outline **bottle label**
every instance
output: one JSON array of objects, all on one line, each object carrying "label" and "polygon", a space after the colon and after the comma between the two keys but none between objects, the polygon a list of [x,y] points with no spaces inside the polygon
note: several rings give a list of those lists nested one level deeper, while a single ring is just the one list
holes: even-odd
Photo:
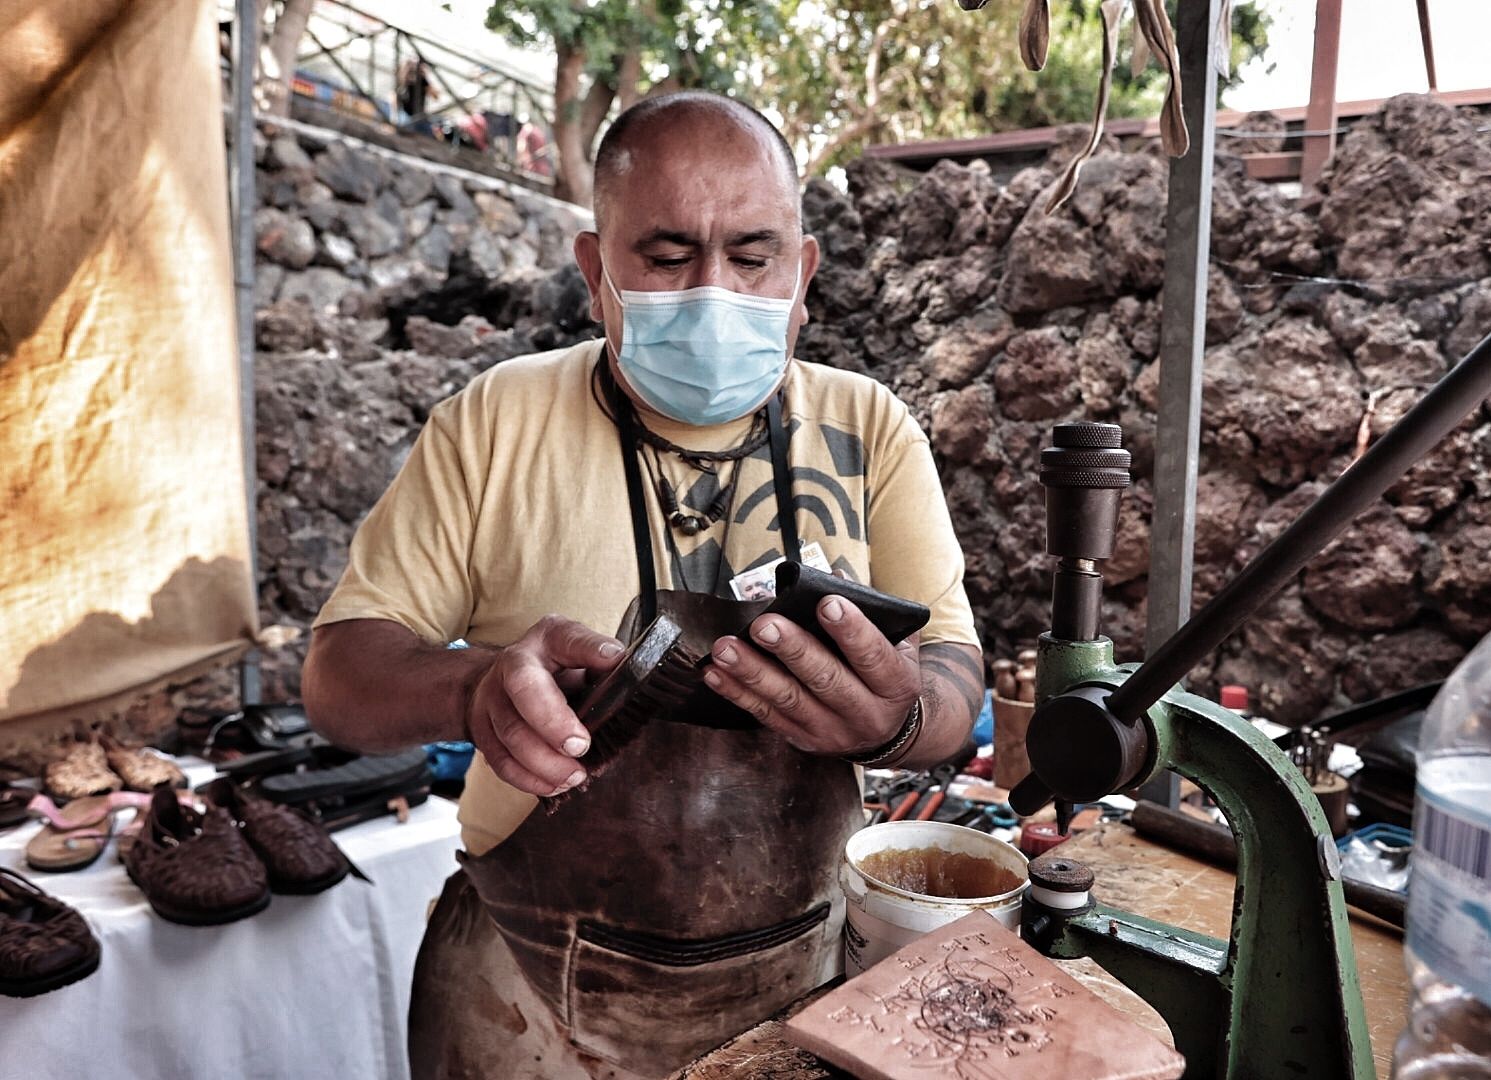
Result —
[{"label": "bottle label", "polygon": [[[1461,986],[1487,1004],[1491,1004],[1491,816],[1475,805],[1486,800],[1471,793],[1487,781],[1484,772],[1474,778],[1460,775],[1464,767],[1461,761],[1440,761],[1433,770],[1421,767],[1415,818],[1415,845],[1412,862],[1407,935],[1409,948],[1444,981]],[[1488,759],[1481,758],[1478,763],[1483,770]],[[1457,775],[1436,775],[1447,771]]]}]

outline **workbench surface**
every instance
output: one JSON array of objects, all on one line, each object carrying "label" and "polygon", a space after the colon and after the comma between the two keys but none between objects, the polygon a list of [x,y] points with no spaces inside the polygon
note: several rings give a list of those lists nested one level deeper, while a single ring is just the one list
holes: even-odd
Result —
[{"label": "workbench surface", "polygon": [[[1062,851],[1087,864],[1096,876],[1094,898],[1143,916],[1224,938],[1230,926],[1234,874],[1148,841],[1123,824],[1106,823],[1064,844]],[[1403,961],[1401,935],[1387,924],[1352,910],[1351,924],[1374,1058],[1379,1078],[1389,1076],[1392,1047],[1406,1019],[1408,983]],[[779,1021],[772,1020],[758,1026],[679,1072],[676,1080],[835,1080],[846,1075],[784,1042]],[[1091,961],[1057,961],[1067,971],[1117,1009],[1170,1043],[1168,1028],[1148,1005]],[[788,1009],[789,1015],[817,996],[817,991]]]}]

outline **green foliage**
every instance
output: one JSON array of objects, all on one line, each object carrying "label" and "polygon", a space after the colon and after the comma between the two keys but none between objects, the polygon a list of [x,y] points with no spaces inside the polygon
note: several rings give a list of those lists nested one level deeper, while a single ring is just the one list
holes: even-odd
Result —
[{"label": "green foliage", "polygon": [[797,4],[759,3],[748,0],[656,0],[650,3],[631,3],[620,0],[525,0],[519,3],[493,4],[487,15],[487,27],[519,47],[539,45],[580,51],[586,58],[587,73],[602,79],[610,78],[624,52],[637,48],[643,61],[642,92],[659,85],[681,88],[705,88],[728,92],[741,90],[751,67],[754,48],[767,37],[778,35],[784,26],[783,14]]},{"label": "green foliage", "polygon": [[[614,80],[620,57],[632,48],[641,54],[639,90],[702,87],[737,95],[777,117],[804,162],[818,170],[856,155],[867,142],[964,137],[996,131],[1089,120],[1096,99],[1102,51],[1099,0],[1055,0],[1047,67],[1031,73],[1021,65],[1016,39],[1020,0],[994,0],[983,10],[965,13],[954,0],[781,0],[656,0],[649,4],[617,0],[523,0],[491,7],[487,25],[518,45],[542,44],[582,52],[592,79]],[[1109,112],[1113,117],[1157,115],[1164,92],[1164,74],[1155,60],[1137,77],[1130,73],[1132,14],[1125,17]],[[1233,5],[1232,70],[1266,48],[1269,20],[1254,0]]]}]

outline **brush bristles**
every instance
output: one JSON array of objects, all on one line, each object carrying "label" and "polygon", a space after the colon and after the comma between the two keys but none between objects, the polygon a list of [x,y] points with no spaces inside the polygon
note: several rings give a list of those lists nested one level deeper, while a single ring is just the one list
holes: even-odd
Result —
[{"label": "brush bristles", "polygon": [[579,760],[587,773],[587,781],[558,795],[541,798],[546,810],[550,814],[564,801],[577,792],[586,790],[593,779],[603,773],[649,722],[683,705],[696,690],[702,678],[702,668],[709,654],[700,655],[676,642],[656,664],[626,695],[624,704],[591,728],[585,716],[580,718],[590,728],[591,747]]}]

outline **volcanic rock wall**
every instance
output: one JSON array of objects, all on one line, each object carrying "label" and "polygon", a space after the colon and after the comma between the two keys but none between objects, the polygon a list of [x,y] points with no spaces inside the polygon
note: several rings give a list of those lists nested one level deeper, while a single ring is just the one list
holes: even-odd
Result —
[{"label": "volcanic rock wall", "polygon": [[[1119,548],[1107,566],[1106,625],[1123,660],[1140,658],[1145,617],[1167,165],[1158,154],[1106,152],[1089,162],[1070,207],[1048,218],[1037,195],[1055,178],[1051,168],[1026,170],[1001,189],[983,167],[943,163],[909,186],[888,170],[864,164],[850,171],[850,196],[814,183],[805,195],[809,221],[826,250],[799,356],[869,372],[897,389],[928,426],[968,563],[967,585],[989,649],[1003,653],[1047,627],[1050,583],[1037,459],[1052,424],[1065,419],[1100,419],[1123,424],[1137,479],[1121,515]],[[1347,135],[1319,189],[1299,199],[1246,178],[1238,160],[1219,158],[1215,192],[1195,558],[1197,603],[1208,598],[1491,327],[1491,141],[1477,130],[1481,116],[1458,114],[1424,97],[1405,95]],[[1291,721],[1441,676],[1491,624],[1491,413],[1481,411],[1411,473],[1196,674],[1201,689],[1232,681],[1250,686],[1268,714]]]},{"label": "volcanic rock wall", "polygon": [[572,207],[506,184],[301,130],[261,133],[257,238],[257,406],[259,565],[261,607],[265,625],[302,631],[299,639],[264,654],[266,699],[296,695],[309,624],[340,575],[354,528],[392,479],[433,405],[500,360],[590,337],[583,281],[571,265],[570,241],[590,217]]},{"label": "volcanic rock wall", "polygon": [[[1124,504],[1119,549],[1107,566],[1106,626],[1123,658],[1138,658],[1144,618],[1167,162],[1157,154],[1107,151],[1090,161],[1072,204],[1052,218],[1038,208],[1054,169],[1028,169],[1000,187],[984,167],[944,164],[918,179],[865,163],[851,169],[848,197],[817,181],[805,193],[806,220],[825,248],[798,354],[804,358],[869,372],[899,391],[930,431],[968,564],[968,586],[988,650],[1003,654],[1047,626],[1050,581],[1036,459],[1053,422],[1076,417],[1123,423],[1138,480]],[[341,571],[353,529],[401,464],[431,406],[496,361],[593,337],[584,282],[569,260],[569,238],[586,220],[572,209],[489,180],[289,130],[261,135],[257,346],[260,591],[264,622],[280,645],[263,653],[268,700],[295,695],[310,622]],[[1320,190],[1300,199],[1246,179],[1236,161],[1218,159],[1196,552],[1197,597],[1206,599],[1491,326],[1491,145],[1470,117],[1418,97],[1402,97],[1346,137]],[[1444,674],[1491,622],[1491,426],[1480,413],[1197,673],[1200,689],[1231,680],[1250,686],[1270,714],[1292,721]],[[184,704],[231,703],[234,683],[229,672],[142,701],[134,726],[159,726]]]}]

